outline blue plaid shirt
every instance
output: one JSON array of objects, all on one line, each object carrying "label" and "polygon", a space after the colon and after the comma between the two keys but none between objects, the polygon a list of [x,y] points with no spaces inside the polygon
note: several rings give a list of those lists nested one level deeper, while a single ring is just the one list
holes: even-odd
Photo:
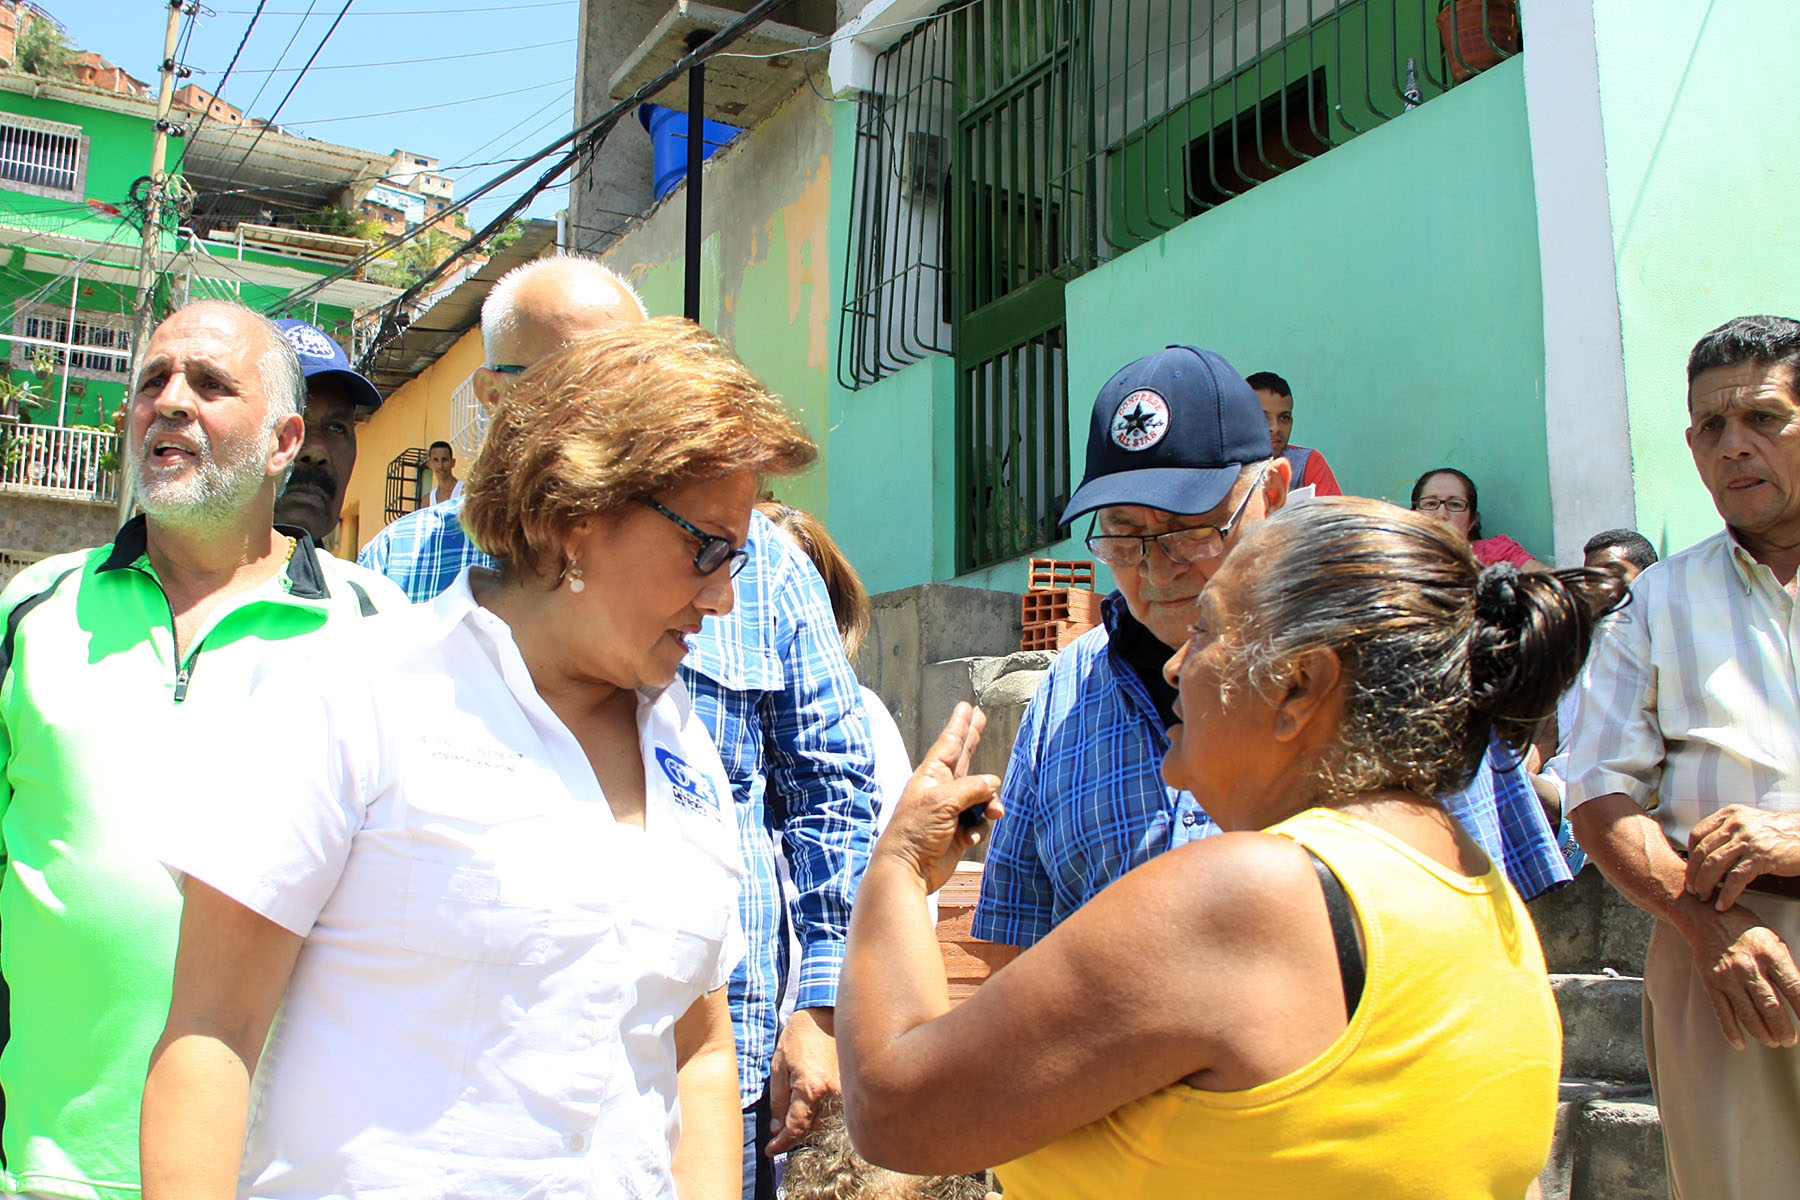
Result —
[{"label": "blue plaid shirt", "polygon": [[389,577],[416,603],[431,600],[448,588],[467,565],[493,566],[496,562],[473,544],[459,522],[464,497],[458,495],[445,502],[404,515],[383,528],[363,548],[357,558],[358,564]]},{"label": "blue plaid shirt", "polygon": [[[1027,709],[1000,795],[1007,814],[994,828],[972,931],[977,938],[1029,947],[1115,879],[1163,852],[1220,831],[1191,794],[1166,785],[1159,770],[1169,742],[1144,682],[1112,648],[1109,634],[1130,616],[1116,591],[1103,604],[1104,626],[1082,636],[1058,656]],[[1446,807],[1527,897],[1570,878],[1541,807],[1519,769],[1496,770],[1494,751],[1469,788],[1445,799]]]},{"label": "blue plaid shirt", "polygon": [[[779,1028],[780,985],[790,969],[787,924],[791,920],[802,951],[795,984],[796,1007],[834,1006],[852,898],[868,860],[876,807],[872,746],[857,682],[846,659],[823,581],[812,563],[759,514],[751,515],[748,564],[734,581],[735,607],[725,618],[707,617],[681,670],[698,714],[712,733],[732,782],[746,872],[739,900],[748,953],[729,984],[744,1107],[754,1102],[766,1085]],[[415,601],[429,599],[450,585],[465,566],[494,563],[471,544],[459,521],[461,497],[394,521],[366,546],[357,561],[392,578]],[[776,866],[776,838],[781,840],[798,894],[791,914],[783,902]]]}]

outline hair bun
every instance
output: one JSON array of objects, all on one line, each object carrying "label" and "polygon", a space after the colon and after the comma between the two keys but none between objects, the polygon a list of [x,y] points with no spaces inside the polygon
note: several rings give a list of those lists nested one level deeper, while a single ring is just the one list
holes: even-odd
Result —
[{"label": "hair bun", "polygon": [[1519,622],[1521,602],[1520,572],[1516,564],[1501,561],[1480,570],[1475,589],[1475,608],[1477,616],[1486,623],[1510,628]]}]

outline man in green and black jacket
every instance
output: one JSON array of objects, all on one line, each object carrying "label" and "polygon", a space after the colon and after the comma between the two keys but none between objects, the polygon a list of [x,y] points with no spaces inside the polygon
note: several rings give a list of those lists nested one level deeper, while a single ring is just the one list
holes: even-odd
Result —
[{"label": "man in green and black jacket", "polygon": [[[180,792],[184,774],[209,751],[207,710],[241,700],[268,645],[405,602],[383,577],[318,551],[305,531],[273,526],[273,504],[304,439],[305,384],[294,349],[269,320],[235,305],[205,301],[185,307],[155,330],[124,423],[121,462],[143,509],[109,545],[43,560],[21,573],[0,597],[0,969],[9,1029],[0,1059],[0,1193],[31,1193],[83,1200],[134,1200],[139,1195],[138,1114],[148,1057],[166,1018],[181,899],[155,854],[160,802]],[[270,738],[270,770],[297,749]],[[244,803],[256,803],[257,780],[244,780]]]}]

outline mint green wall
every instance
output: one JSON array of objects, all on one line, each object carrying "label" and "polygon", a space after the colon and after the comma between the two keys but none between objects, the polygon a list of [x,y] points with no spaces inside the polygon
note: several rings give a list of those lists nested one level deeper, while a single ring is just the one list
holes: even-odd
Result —
[{"label": "mint green wall", "polygon": [[933,356],[858,391],[839,390],[833,395],[828,486],[832,533],[872,594],[947,576],[953,571],[954,546],[948,521],[933,521],[933,513],[947,513],[955,495],[949,406],[938,402],[954,395],[954,363],[946,356]]},{"label": "mint green wall", "polygon": [[[149,119],[62,102],[0,92],[0,111],[80,126],[89,140],[84,196],[122,205],[134,180],[149,173],[154,127]],[[74,222],[71,226],[58,229],[73,236],[104,238],[118,231],[118,219],[72,212],[68,201],[0,189],[0,212],[29,213],[55,213]],[[128,231],[125,236],[135,248],[136,233]]]},{"label": "mint green wall", "polygon": [[1800,317],[1799,222],[1800,157],[1790,117],[1800,106],[1800,84],[1792,51],[1800,45],[1800,7],[1787,0],[1661,0],[1650,19],[1636,0],[1595,0],[1594,21],[1639,528],[1666,553],[1717,531],[1721,524],[1685,447],[1685,359],[1697,337],[1733,316],[1764,312]]},{"label": "mint green wall", "polygon": [[1071,419],[1077,444],[1084,444],[1091,399],[1112,372],[1132,359],[1178,341],[1221,351],[1242,373],[1274,369],[1295,388],[1295,443],[1324,450],[1346,492],[1404,501],[1417,474],[1441,464],[1460,466],[1480,485],[1485,531],[1509,534],[1546,557],[1550,552],[1550,516],[1544,434],[1542,322],[1535,211],[1520,59],[1511,60],[1415,110],[1237,198],[1072,283],[1069,293]]},{"label": "mint green wall", "polygon": [[[1078,477],[1093,395],[1118,366],[1172,342],[1187,342],[1220,350],[1244,373],[1267,368],[1287,376],[1296,390],[1296,442],[1324,449],[1346,491],[1404,501],[1418,473],[1446,463],[1466,469],[1480,484],[1485,531],[1509,534],[1543,557],[1552,553],[1543,402],[1543,338],[1534,199],[1520,60],[1514,59],[1408,113],[1155,239],[1074,281],[1068,289],[1070,423]],[[919,535],[895,530],[909,516],[877,503],[859,512],[847,498],[897,471],[923,471],[922,368],[917,366],[859,394],[834,389],[832,465],[833,530],[861,569],[888,587],[950,577],[951,492],[937,485],[930,575],[925,574]],[[934,371],[930,429],[943,442],[953,410],[953,377],[947,366]],[[1025,585],[1026,566],[1016,561],[961,577],[959,582],[1017,591]],[[873,554],[897,540],[907,549],[897,562],[874,565]],[[1085,549],[1072,538],[1039,554],[1086,558]],[[934,478],[948,473],[947,444],[934,452]],[[849,207],[841,192],[834,205],[835,227]],[[853,423],[849,412],[880,410]]]}]

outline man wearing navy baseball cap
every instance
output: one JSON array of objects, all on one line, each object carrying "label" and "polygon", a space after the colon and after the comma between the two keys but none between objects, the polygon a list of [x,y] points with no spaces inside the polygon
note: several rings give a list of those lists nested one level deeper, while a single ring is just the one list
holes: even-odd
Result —
[{"label": "man wearing navy baseball cap", "polygon": [[276,523],[304,528],[320,546],[339,523],[343,491],[350,478],[356,458],[356,419],[373,412],[383,401],[376,387],[353,369],[347,355],[337,343],[314,326],[298,320],[286,319],[274,322],[296,351],[306,380],[305,440],[275,510]]},{"label": "man wearing navy baseball cap", "polygon": [[1283,506],[1291,467],[1273,454],[1263,410],[1242,376],[1219,353],[1173,345],[1124,367],[1101,389],[1092,409],[1084,480],[1061,516],[1066,525],[1087,516],[1089,551],[1112,570],[1117,589],[1102,602],[1103,623],[1058,655],[1025,714],[1001,793],[1007,816],[995,826],[972,932],[1016,952],[1035,943],[1113,880],[1152,856],[1217,830],[1192,796],[1167,786],[1159,775],[1176,691],[1161,674],[1164,665],[1188,636],[1198,596],[1245,525]]},{"label": "man wearing navy baseball cap", "polygon": [[[1061,652],[1024,715],[1000,796],[1008,816],[995,825],[973,925],[974,936],[1000,944],[982,957],[998,966],[1038,940],[1112,881],[1167,850],[1219,831],[1193,795],[1167,786],[1160,774],[1176,691],[1163,675],[1164,665],[1189,636],[1199,596],[1245,528],[1284,505],[1292,466],[1273,452],[1265,414],[1252,388],[1222,356],[1210,351],[1175,345],[1124,367],[1100,390],[1091,419],[1084,479],[1062,516],[1065,524],[1089,517],[1086,545],[1112,571],[1117,588],[1102,604],[1103,623]],[[1570,878],[1542,809],[1512,760],[1490,758],[1468,789],[1442,800],[1527,897]]]}]

